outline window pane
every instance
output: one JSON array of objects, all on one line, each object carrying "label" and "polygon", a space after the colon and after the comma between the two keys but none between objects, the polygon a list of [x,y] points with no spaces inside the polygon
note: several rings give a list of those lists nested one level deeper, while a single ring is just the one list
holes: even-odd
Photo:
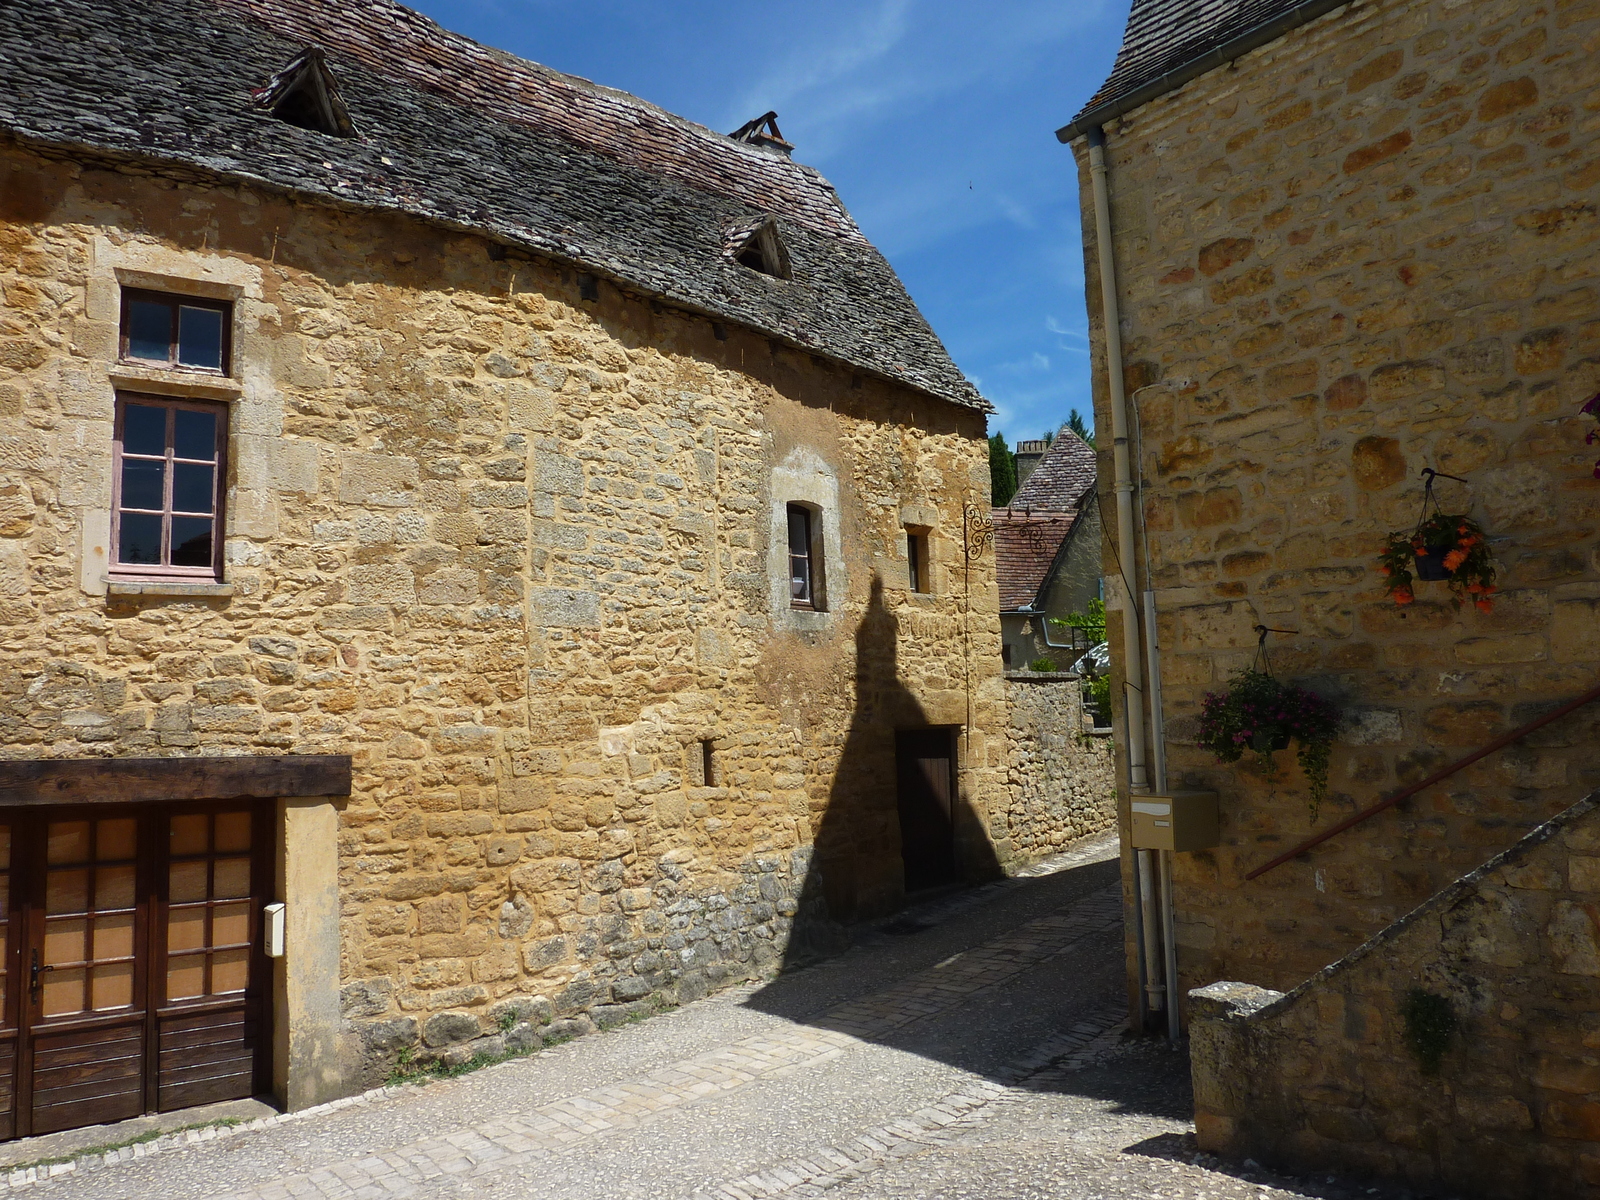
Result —
[{"label": "window pane", "polygon": [[118,561],[125,564],[159,564],[161,560],[160,550],[162,518],[154,514],[135,514],[123,513],[120,518],[120,531],[118,553]]},{"label": "window pane", "polygon": [[250,849],[251,831],[251,814],[247,812],[218,813],[215,818],[215,848],[220,851],[244,851]]},{"label": "window pane", "polygon": [[211,945],[247,944],[249,940],[250,903],[234,904],[218,904],[213,911]]},{"label": "window pane", "polygon": [[133,957],[134,953],[134,914],[101,917],[96,920],[94,938],[94,957],[98,960]]},{"label": "window pane", "polygon": [[99,861],[127,860],[136,857],[136,823],[133,819],[119,818],[98,821],[96,852]]},{"label": "window pane", "polygon": [[42,975],[44,1016],[65,1015],[82,1011],[85,1006],[85,971],[81,968],[64,970],[60,968]]},{"label": "window pane", "polygon": [[249,895],[250,863],[248,858],[215,859],[213,897],[220,899],[224,898],[245,897]]},{"label": "window pane", "polygon": [[811,597],[810,534],[809,514],[803,509],[789,508],[788,513],[788,530],[791,594],[793,600],[810,602]]},{"label": "window pane", "polygon": [[212,519],[203,517],[173,517],[172,522],[172,552],[171,565],[178,566],[206,567],[213,565],[212,542]]},{"label": "window pane", "polygon": [[164,456],[166,452],[166,431],[167,409],[148,405],[128,404],[124,406],[123,429],[123,449],[125,454],[135,454]]},{"label": "window pane", "polygon": [[164,483],[165,463],[160,460],[124,458],[122,464],[122,487],[120,503],[123,508],[154,510],[159,512],[164,506]]},{"label": "window pane", "polygon": [[213,994],[222,994],[245,991],[248,981],[248,952],[242,949],[220,951],[213,956],[212,965],[213,978],[211,990]]},{"label": "window pane", "polygon": [[51,870],[48,874],[46,890],[46,912],[52,914],[79,913],[87,911],[89,875],[86,870]]},{"label": "window pane", "polygon": [[[212,509],[213,495],[213,466],[180,462],[173,465],[173,510],[179,512],[210,513]],[[174,546],[179,545],[175,530]]]},{"label": "window pane", "polygon": [[168,926],[168,951],[174,953],[181,951],[204,948],[206,944],[205,928],[206,912],[205,907],[169,909]]},{"label": "window pane", "polygon": [[222,327],[223,313],[216,309],[181,306],[179,310],[179,335],[178,362],[183,365],[203,367],[220,370],[222,366]]},{"label": "window pane", "polygon": [[126,1007],[133,1003],[133,963],[119,963],[98,967],[93,971],[92,1006],[96,1011]]},{"label": "window pane", "polygon": [[96,905],[99,910],[132,908],[135,900],[135,869],[133,865],[99,867],[96,872]]},{"label": "window pane", "polygon": [[209,848],[209,818],[205,813],[174,816],[170,822],[170,853],[174,855],[186,855],[206,852]]},{"label": "window pane", "polygon": [[170,361],[171,309],[168,304],[144,300],[134,299],[129,302],[129,357],[166,361]]},{"label": "window pane", "polygon": [[176,457],[211,461],[215,460],[217,413],[179,409],[174,412],[174,452]]},{"label": "window pane", "polygon": [[203,861],[175,862],[171,864],[169,898],[174,903],[207,900],[208,863]]},{"label": "window pane", "polygon": [[78,863],[88,861],[90,857],[90,824],[86,821],[50,822],[47,838],[47,861],[52,864]]},{"label": "window pane", "polygon": [[67,963],[81,963],[87,959],[87,921],[82,919],[48,920],[45,929],[43,963],[51,966]]},{"label": "window pane", "polygon": [[167,998],[173,1000],[198,997],[204,994],[204,974],[205,956],[201,954],[169,959],[167,978]]}]

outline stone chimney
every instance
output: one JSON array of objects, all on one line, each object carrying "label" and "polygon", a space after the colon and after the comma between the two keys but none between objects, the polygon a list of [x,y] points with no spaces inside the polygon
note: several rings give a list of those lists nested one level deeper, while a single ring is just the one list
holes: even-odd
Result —
[{"label": "stone chimney", "polygon": [[1018,441],[1014,453],[1018,489],[1020,489],[1047,451],[1050,444],[1043,440]]}]

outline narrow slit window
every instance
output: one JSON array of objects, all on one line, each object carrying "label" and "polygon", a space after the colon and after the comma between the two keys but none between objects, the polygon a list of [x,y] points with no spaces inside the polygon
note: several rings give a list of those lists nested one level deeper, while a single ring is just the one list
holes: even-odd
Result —
[{"label": "narrow slit window", "polygon": [[791,604],[794,608],[810,609],[815,607],[814,562],[812,547],[812,512],[803,506],[792,504],[787,509],[789,567]]},{"label": "narrow slit window", "polygon": [[128,362],[221,375],[229,371],[231,306],[225,302],[130,290],[123,292],[120,357]]},{"label": "narrow slit window", "polygon": [[219,578],[221,476],[224,468],[226,410],[220,405],[155,397],[118,395],[115,425],[113,499],[113,572],[126,575]]},{"label": "narrow slit window", "polygon": [[928,555],[928,537],[926,533],[907,530],[907,541],[908,587],[912,592],[921,593],[931,592],[930,565]]},{"label": "narrow slit window", "polygon": [[700,741],[701,761],[701,771],[702,785],[706,787],[717,787],[714,741],[708,739]]}]

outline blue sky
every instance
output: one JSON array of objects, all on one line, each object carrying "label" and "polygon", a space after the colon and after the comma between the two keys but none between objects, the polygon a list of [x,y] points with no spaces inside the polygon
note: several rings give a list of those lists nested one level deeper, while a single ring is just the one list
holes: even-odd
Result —
[{"label": "blue sky", "polygon": [[1058,428],[1074,406],[1091,420],[1076,175],[1070,152],[1053,138],[1110,70],[1128,7],[1127,0],[810,0],[806,3],[733,4],[720,0],[558,0],[408,0],[447,28],[550,66],[625,90],[725,133],[772,108],[799,158],[828,176],[869,238],[885,253],[958,363],[998,407],[991,424],[1013,442]]}]

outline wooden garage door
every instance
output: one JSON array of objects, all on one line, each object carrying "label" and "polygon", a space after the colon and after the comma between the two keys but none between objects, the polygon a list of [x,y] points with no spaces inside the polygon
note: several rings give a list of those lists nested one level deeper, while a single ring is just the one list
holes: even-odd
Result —
[{"label": "wooden garage door", "polygon": [[259,807],[237,803],[159,808],[44,809],[14,818],[0,830],[6,944],[0,1054],[0,1136],[27,1136],[253,1094],[264,1087],[266,966],[258,932],[267,881],[268,814]]}]

